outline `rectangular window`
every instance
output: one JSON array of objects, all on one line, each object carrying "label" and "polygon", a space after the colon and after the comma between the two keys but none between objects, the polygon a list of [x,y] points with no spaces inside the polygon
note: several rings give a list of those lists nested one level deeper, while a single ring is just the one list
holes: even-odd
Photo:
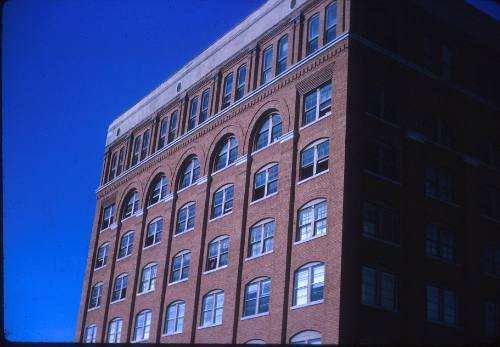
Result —
[{"label": "rectangular window", "polygon": [[157,148],[159,149],[163,148],[165,144],[167,139],[168,124],[168,120],[169,119],[165,118],[161,121],[160,128],[160,135]]},{"label": "rectangular window", "polygon": [[123,236],[121,241],[118,255],[118,259],[122,258],[126,256],[131,255],[133,247],[134,239],[134,232],[130,232]]},{"label": "rectangular window", "polygon": [[243,64],[243,65],[239,67],[237,74],[237,86],[236,91],[235,100],[238,100],[243,97],[245,92],[246,74],[246,64]]},{"label": "rectangular window", "polygon": [[325,33],[325,44],[330,42],[334,40],[336,36],[336,28],[337,12],[337,8],[336,3],[332,3],[326,8]]},{"label": "rectangular window", "polygon": [[378,307],[387,310],[394,311],[398,311],[398,278],[396,275],[366,266],[362,266],[361,303]]},{"label": "rectangular window", "polygon": [[328,170],[329,152],[329,140],[325,140],[323,141],[314,143],[301,152],[300,164],[299,179],[302,180],[318,175],[324,171]]},{"label": "rectangular window", "polygon": [[299,210],[298,217],[298,226],[297,241],[302,241],[310,239],[326,234],[327,224],[327,204],[326,199],[322,201],[318,201],[307,204],[307,205]]},{"label": "rectangular window", "polygon": [[485,311],[484,320],[484,324],[485,336],[489,338],[498,338],[498,305],[494,302],[485,302],[484,307]]},{"label": "rectangular window", "polygon": [[271,46],[267,48],[266,48],[263,53],[262,72],[261,81],[261,85],[271,80],[272,76],[272,46]]},{"label": "rectangular window", "polygon": [[482,186],[480,194],[480,209],[482,215],[495,220],[500,221],[500,189],[493,186]]},{"label": "rectangular window", "polygon": [[363,217],[362,232],[363,236],[387,241],[395,244],[399,244],[400,225],[399,220],[399,214],[395,209],[378,203],[366,201],[363,205]]},{"label": "rectangular window", "polygon": [[163,222],[162,218],[159,218],[149,224],[147,228],[147,233],[146,235],[144,247],[147,247],[156,244],[160,242],[162,237],[162,232]]},{"label": "rectangular window", "polygon": [[106,245],[99,247],[97,255],[97,257],[95,265],[95,269],[97,269],[102,267],[106,265],[108,257],[109,249],[109,244],[106,244]]},{"label": "rectangular window", "polygon": [[136,165],[138,163],[139,159],[141,143],[141,136],[137,136],[134,141],[133,153],[132,160],[132,166]]},{"label": "rectangular window", "polygon": [[175,232],[175,236],[182,233],[193,229],[194,227],[196,208],[196,203],[192,203],[188,205],[181,208],[178,213],[177,228]]},{"label": "rectangular window", "polygon": [[319,46],[319,16],[320,15],[316,14],[310,18],[308,22],[308,32],[307,51],[307,55],[311,54],[318,50]]},{"label": "rectangular window", "polygon": [[446,45],[442,45],[441,48],[441,75],[444,79],[449,80],[451,79],[451,52],[448,46]]},{"label": "rectangular window", "polygon": [[278,186],[278,164],[275,164],[269,167],[266,167],[259,171],[255,176],[253,196],[253,201],[255,201],[270,195],[277,192]]},{"label": "rectangular window", "polygon": [[248,256],[252,257],[270,252],[273,250],[273,241],[274,237],[275,221],[269,221],[267,222],[263,222],[251,228],[249,242],[249,247]]},{"label": "rectangular window", "polygon": [[199,124],[203,122],[208,118],[209,98],[209,91],[207,88],[202,94],[201,104],[201,108],[199,120]]},{"label": "rectangular window", "polygon": [[426,173],[425,190],[427,196],[448,202],[452,202],[454,200],[453,179],[451,175],[447,170],[443,168],[431,167],[427,167],[425,173]]},{"label": "rectangular window", "polygon": [[288,49],[288,37],[289,36],[285,35],[278,41],[278,52],[277,63],[276,74],[278,75],[284,71],[285,71],[287,67]]},{"label": "rectangular window", "polygon": [[188,121],[188,130],[189,130],[193,129],[196,125],[196,121],[198,109],[198,97],[194,97],[191,101],[190,110],[190,115]]},{"label": "rectangular window", "polygon": [[483,264],[484,272],[489,275],[500,277],[500,247],[486,246],[483,251]]},{"label": "rectangular window", "polygon": [[214,194],[213,201],[212,210],[212,214],[211,218],[219,217],[228,213],[232,211],[233,207],[234,189],[234,185],[231,185],[226,188],[221,189]]},{"label": "rectangular window", "polygon": [[302,126],[304,126],[331,114],[332,83],[330,82],[327,83],[319,88],[312,91],[305,95],[304,100],[304,109],[302,117]]},{"label": "rectangular window", "polygon": [[174,283],[183,279],[187,279],[189,275],[191,252],[185,252],[174,257],[172,263],[172,269],[170,275],[170,283]]},{"label": "rectangular window", "polygon": [[175,138],[176,135],[177,125],[178,111],[174,111],[171,116],[170,123],[170,128],[168,136],[168,143],[172,142]]},{"label": "rectangular window", "polygon": [[366,141],[365,152],[365,157],[366,169],[373,173],[390,179],[395,181],[399,181],[400,175],[400,171],[399,152],[393,147],[387,144],[374,140]]},{"label": "rectangular window", "polygon": [[427,310],[427,320],[433,322],[454,326],[457,324],[457,300],[455,291],[429,285],[427,285],[427,294],[426,298],[427,302],[426,306]]},{"label": "rectangular window", "polygon": [[223,109],[230,105],[231,101],[231,97],[233,85],[233,77],[232,72],[225,77],[224,82],[224,91],[222,103],[222,109]]},{"label": "rectangular window", "polygon": [[323,262],[318,264],[305,266],[295,272],[294,281],[294,291],[293,306],[299,306],[322,301],[323,300],[324,290],[324,276],[325,270]]},{"label": "rectangular window", "polygon": [[451,261],[455,261],[455,245],[454,234],[444,226],[436,224],[428,224],[426,234],[426,255],[431,257],[440,258],[444,260]]},{"label": "rectangular window", "polygon": [[147,156],[149,145],[150,136],[150,132],[148,129],[143,135],[142,147],[141,154],[141,161]]},{"label": "rectangular window", "polygon": [[106,207],[103,212],[103,217],[101,229],[102,230],[107,228],[110,227],[113,222],[114,218],[115,210],[115,205],[113,204]]}]

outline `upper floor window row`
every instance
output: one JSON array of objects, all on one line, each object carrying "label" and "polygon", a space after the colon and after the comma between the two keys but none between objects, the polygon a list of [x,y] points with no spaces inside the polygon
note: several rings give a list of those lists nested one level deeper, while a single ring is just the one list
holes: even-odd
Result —
[{"label": "upper floor window row", "polygon": [[139,162],[145,159],[148,154],[149,147],[150,141],[150,130],[148,129],[141,135],[137,135],[134,140],[131,166],[135,165]]},{"label": "upper floor window row", "polygon": [[[306,55],[309,55],[317,51],[320,47],[320,13],[317,13],[310,17],[307,23],[307,36]],[[326,44],[334,40],[336,36],[337,10],[336,1],[327,6],[324,12],[324,20],[323,43]]]}]

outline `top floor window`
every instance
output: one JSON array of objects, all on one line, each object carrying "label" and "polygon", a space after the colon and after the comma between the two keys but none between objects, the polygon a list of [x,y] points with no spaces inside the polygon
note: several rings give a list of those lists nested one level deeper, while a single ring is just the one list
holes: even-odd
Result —
[{"label": "top floor window", "polygon": [[261,84],[264,84],[272,79],[272,45],[264,50],[263,55],[262,69]]},{"label": "top floor window", "polygon": [[316,14],[310,18],[308,22],[308,26],[307,47],[307,55],[311,54],[318,50],[319,46],[319,16],[320,15]]},{"label": "top floor window", "polygon": [[199,122],[200,124],[205,121],[208,117],[209,99],[209,91],[208,89],[204,91],[203,91],[201,99],[201,109],[199,118]]},{"label": "top floor window", "polygon": [[326,9],[325,32],[325,43],[328,43],[334,40],[336,36],[336,29],[337,13],[337,9],[336,2],[330,4]]},{"label": "top floor window", "polygon": [[116,176],[117,172],[117,154],[115,153],[113,153],[111,159],[111,161],[109,173],[109,180],[111,180]]},{"label": "top floor window", "polygon": [[235,162],[237,158],[238,147],[238,143],[235,137],[231,136],[225,139],[219,146],[219,150],[215,158],[214,171],[218,171],[226,167]]},{"label": "top floor window", "polygon": [[222,109],[223,109],[230,105],[232,97],[233,81],[233,77],[232,72],[225,77],[224,82],[224,87],[222,105]]},{"label": "top floor window", "polygon": [[245,92],[246,74],[246,64],[242,64],[238,69],[237,74],[237,82],[235,100],[238,100],[243,97]]},{"label": "top floor window", "polygon": [[279,114],[272,114],[265,117],[261,123],[260,127],[255,137],[254,147],[254,151],[264,148],[277,141],[282,133],[282,123],[281,118]]},{"label": "top floor window", "polygon": [[304,110],[302,120],[302,126],[304,126],[330,114],[331,114],[332,83],[330,82],[317,89],[312,91],[305,95],[304,102]]},{"label": "top floor window", "polygon": [[288,37],[289,36],[285,35],[278,41],[278,50],[277,65],[276,74],[278,75],[284,71],[285,71],[287,67],[288,49]]},{"label": "top floor window", "polygon": [[168,187],[167,180],[166,176],[162,175],[156,177],[152,184],[152,189],[150,198],[149,202],[149,206],[150,206],[165,198],[166,196]]},{"label": "top floor window", "polygon": [[189,130],[193,129],[196,125],[196,121],[198,109],[198,98],[196,95],[191,101],[190,111],[190,115],[188,121],[188,130]]},{"label": "top floor window", "polygon": [[198,180],[200,173],[200,164],[198,159],[196,158],[191,158],[185,167],[183,171],[180,183],[180,187],[178,188],[182,189],[190,186],[194,184]]},{"label": "top floor window", "polygon": [[122,147],[119,151],[118,159],[117,170],[117,176],[118,174],[119,176],[123,169],[125,153],[125,149],[123,148]]},{"label": "top floor window", "polygon": [[303,180],[317,175],[328,170],[329,154],[329,139],[317,141],[310,145],[305,149],[301,152],[300,165],[299,179]]},{"label": "top floor window", "polygon": [[115,204],[112,204],[103,209],[105,210],[103,212],[103,217],[101,225],[101,230],[105,229],[111,226],[113,223],[115,212]]},{"label": "top floor window", "polygon": [[132,166],[136,165],[139,161],[139,157],[141,149],[141,137],[140,135],[136,137],[134,141],[132,159]]},{"label": "top floor window", "polygon": [[178,111],[174,111],[171,116],[170,123],[170,129],[168,135],[168,143],[172,142],[175,138],[177,129],[178,113]]},{"label": "top floor window", "polygon": [[433,167],[427,167],[425,173],[426,173],[425,188],[426,196],[434,198],[448,202],[452,202],[454,199],[453,178],[449,171],[443,168]]},{"label": "top floor window", "polygon": [[124,207],[122,220],[131,216],[137,212],[139,205],[139,193],[136,191],[132,191],[134,192],[129,193],[128,198]]},{"label": "top floor window", "polygon": [[141,161],[147,156],[148,152],[150,137],[150,130],[148,130],[144,132],[143,137],[142,144],[141,157]]},{"label": "top floor window", "polygon": [[159,149],[163,148],[165,144],[167,139],[168,123],[168,118],[163,118],[160,124],[160,136],[158,142],[157,149]]}]

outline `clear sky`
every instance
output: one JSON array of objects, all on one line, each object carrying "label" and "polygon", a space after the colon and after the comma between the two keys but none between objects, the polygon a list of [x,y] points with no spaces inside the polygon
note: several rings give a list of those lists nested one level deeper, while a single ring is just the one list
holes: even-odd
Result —
[{"label": "clear sky", "polygon": [[[133,105],[262,4],[263,0],[14,0],[3,5],[2,17],[3,161],[5,326],[10,340],[23,341],[73,341],[95,207],[95,189],[98,185],[107,128],[110,122]],[[490,10],[492,1],[472,0]]]}]

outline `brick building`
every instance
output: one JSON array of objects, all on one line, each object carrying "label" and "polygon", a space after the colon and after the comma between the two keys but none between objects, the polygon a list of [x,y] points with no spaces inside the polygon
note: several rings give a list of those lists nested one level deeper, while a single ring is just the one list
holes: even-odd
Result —
[{"label": "brick building", "polygon": [[270,0],[111,124],[109,128],[77,326],[76,340],[86,342],[226,343],[457,343],[490,342],[498,338],[500,294],[500,174],[499,53],[500,31],[497,22],[461,1]]}]

